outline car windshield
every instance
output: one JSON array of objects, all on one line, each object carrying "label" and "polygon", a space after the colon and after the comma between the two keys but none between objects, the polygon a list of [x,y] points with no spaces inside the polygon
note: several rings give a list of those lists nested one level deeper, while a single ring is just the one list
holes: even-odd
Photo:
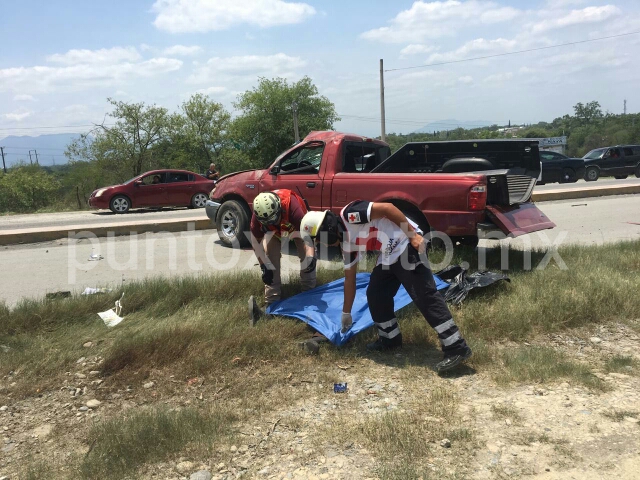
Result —
[{"label": "car windshield", "polygon": [[602,154],[606,151],[606,147],[601,149],[596,149],[589,152],[582,158],[586,159],[596,159],[602,156]]},{"label": "car windshield", "polygon": [[122,183],[124,184],[128,184],[139,178],[139,176],[135,176],[137,177],[134,177]]}]

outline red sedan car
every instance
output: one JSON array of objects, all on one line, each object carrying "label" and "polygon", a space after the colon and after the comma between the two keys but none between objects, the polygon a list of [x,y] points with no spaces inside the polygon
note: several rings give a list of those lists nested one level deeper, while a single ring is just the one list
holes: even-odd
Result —
[{"label": "red sedan car", "polygon": [[92,207],[98,209],[110,209],[115,213],[127,213],[130,208],[147,207],[180,206],[187,206],[191,208],[202,208],[209,198],[209,194],[214,187],[215,182],[193,172],[182,170],[154,170],[140,175],[120,185],[110,186],[95,190],[91,195],[88,203]]}]

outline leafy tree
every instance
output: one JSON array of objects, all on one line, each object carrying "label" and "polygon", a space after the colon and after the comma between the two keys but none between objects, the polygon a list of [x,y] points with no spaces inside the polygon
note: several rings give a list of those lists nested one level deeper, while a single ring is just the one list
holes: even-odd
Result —
[{"label": "leafy tree", "polygon": [[72,160],[83,160],[96,161],[101,169],[111,171],[118,181],[123,181],[130,177],[138,175],[148,169],[153,168],[152,148],[166,133],[169,117],[166,108],[154,106],[147,106],[143,103],[128,103],[107,99],[115,109],[106,116],[115,119],[115,125],[109,125],[105,122],[99,125],[91,132],[83,135],[68,146],[65,155]]},{"label": "leafy tree", "polygon": [[580,125],[585,125],[591,123],[593,120],[602,118],[603,114],[599,102],[595,101],[591,101],[585,105],[580,102],[576,104],[573,108],[575,113],[575,116],[578,121]]},{"label": "leafy tree", "polygon": [[323,96],[319,96],[317,88],[307,76],[299,81],[291,84],[282,78],[269,79],[261,78],[257,87],[240,95],[234,105],[241,113],[232,124],[231,137],[250,157],[254,166],[261,167],[272,161],[283,151],[292,145],[295,140],[292,111],[292,104],[297,104],[299,130],[301,139],[313,130],[330,130],[338,119],[333,102]]}]

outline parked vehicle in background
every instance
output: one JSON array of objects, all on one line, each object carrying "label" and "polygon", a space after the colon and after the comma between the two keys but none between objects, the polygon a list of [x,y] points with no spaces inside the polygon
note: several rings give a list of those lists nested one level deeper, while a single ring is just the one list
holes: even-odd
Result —
[{"label": "parked vehicle in background", "polygon": [[261,192],[284,188],[297,192],[308,202],[312,210],[330,209],[337,213],[349,203],[357,199],[392,203],[419,225],[424,232],[437,231],[447,234],[456,243],[476,245],[479,236],[516,236],[556,226],[529,200],[540,171],[540,160],[537,140],[487,140],[440,142],[413,142],[405,145],[391,156],[389,145],[381,141],[356,135],[329,131],[310,133],[304,140],[283,153],[266,169],[233,173],[220,178],[206,206],[207,215],[216,225],[221,242],[229,246],[247,246],[252,200]]},{"label": "parked vehicle in background", "polygon": [[565,155],[551,151],[540,151],[541,167],[541,179],[537,184],[554,183],[574,183],[585,176],[585,171],[584,160],[581,158],[571,158]]},{"label": "parked vehicle in background", "polygon": [[584,177],[586,181],[594,181],[603,176],[613,176],[617,179],[623,179],[633,174],[640,179],[640,145],[616,145],[618,146],[600,148],[592,150],[583,157],[586,169]]},{"label": "parked vehicle in background", "polygon": [[215,181],[189,171],[168,169],[150,171],[135,177],[120,185],[109,186],[95,190],[91,195],[88,202],[91,207],[98,209],[110,209],[115,213],[127,213],[131,208],[148,207],[183,206],[194,208],[200,208],[204,207],[210,192],[215,185]]}]

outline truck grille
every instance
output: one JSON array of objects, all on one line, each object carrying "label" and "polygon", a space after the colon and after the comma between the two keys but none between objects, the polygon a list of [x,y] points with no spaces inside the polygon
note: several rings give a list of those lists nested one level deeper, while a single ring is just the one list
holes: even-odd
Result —
[{"label": "truck grille", "polygon": [[507,175],[507,182],[509,197],[509,202],[511,205],[526,202],[530,197],[536,182],[536,179],[529,176],[517,175]]}]

